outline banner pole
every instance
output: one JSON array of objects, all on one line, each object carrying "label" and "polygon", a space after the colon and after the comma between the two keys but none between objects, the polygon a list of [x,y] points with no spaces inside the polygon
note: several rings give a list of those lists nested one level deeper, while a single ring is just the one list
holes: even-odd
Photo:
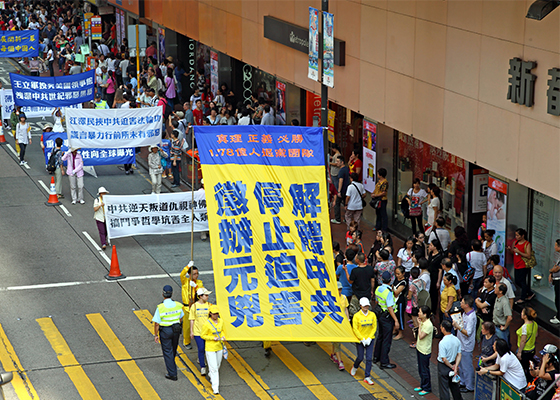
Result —
[{"label": "banner pole", "polygon": [[137,93],[139,93],[140,89],[140,57],[139,52],[140,54],[139,37],[139,27],[138,23],[139,21],[138,20],[135,26],[136,42],[136,55],[137,83]]},{"label": "banner pole", "polygon": [[194,131],[192,125],[189,129],[191,136],[191,156],[192,160],[191,177],[191,261],[194,261],[194,215],[194,208],[192,204],[194,200],[194,185],[195,187],[194,173],[196,165],[196,160],[194,156]]}]

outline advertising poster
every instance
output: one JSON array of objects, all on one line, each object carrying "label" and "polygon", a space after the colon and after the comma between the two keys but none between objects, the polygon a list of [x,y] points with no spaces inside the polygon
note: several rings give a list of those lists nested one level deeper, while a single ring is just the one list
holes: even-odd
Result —
[{"label": "advertising poster", "polygon": [[218,67],[218,53],[214,51],[210,50],[210,56],[211,78],[211,91],[214,97],[215,96],[216,96],[219,86]]},{"label": "advertising poster", "polygon": [[309,6],[309,56],[308,77],[318,82],[319,78],[319,71],[318,67],[319,57],[319,33],[318,29],[319,27],[318,14],[318,10]]},{"label": "advertising poster", "polygon": [[221,305],[221,316],[228,341],[245,340],[318,341],[355,342],[356,338],[340,306],[333,261],[322,128],[250,125],[250,126],[194,127],[205,183],[208,218],[217,303]]},{"label": "advertising poster", "polygon": [[120,24],[121,36],[121,40],[122,38],[123,42],[126,37],[126,23],[125,12],[122,10],[120,10],[121,26]]},{"label": "advertising poster", "polygon": [[313,127],[313,117],[317,117],[319,126],[321,126],[321,97],[308,91],[306,93],[306,126]]},{"label": "advertising poster", "polygon": [[328,121],[327,125],[328,129],[328,141],[332,143],[335,143],[335,136],[334,129],[336,113],[334,110],[329,109],[328,112]]},{"label": "advertising poster", "polygon": [[102,21],[101,16],[92,16],[91,19],[91,32],[92,40],[102,40]]},{"label": "advertising poster", "polygon": [[332,88],[334,87],[334,14],[323,12],[323,60],[323,84]]},{"label": "advertising poster", "polygon": [[119,46],[123,43],[122,42],[121,25],[123,22],[121,18],[121,13],[120,9],[116,9],[115,17],[116,33],[116,37],[118,46]]},{"label": "advertising poster", "polygon": [[488,179],[488,171],[483,169],[477,169],[473,171],[473,179],[472,196],[473,200],[472,207],[472,213],[482,213],[487,211],[487,201]]},{"label": "advertising poster", "polygon": [[[547,279],[549,268],[557,262],[558,256],[554,248],[554,243],[556,239],[560,238],[560,202],[535,190],[533,198],[533,215],[531,235],[531,244],[536,256],[537,265],[534,269],[534,273],[542,276],[541,282],[533,282],[533,286],[548,286],[548,281]],[[552,293],[549,294],[553,297]]]},{"label": "advertising poster", "polygon": [[277,108],[276,110],[277,118],[282,122],[278,125],[286,125],[286,84],[280,81],[276,81],[276,98]]},{"label": "advertising poster", "polygon": [[508,184],[494,177],[490,176],[488,178],[487,205],[487,229],[495,230],[494,240],[498,247],[498,254],[500,257],[500,265],[504,265],[505,259],[506,237],[507,194],[508,192]]},{"label": "advertising poster", "polygon": [[376,140],[377,124],[366,120],[363,120],[363,166],[362,170],[363,176],[362,182],[364,185],[364,189],[369,192],[373,192],[375,188],[376,170]]},{"label": "advertising poster", "polygon": [[164,58],[165,60],[165,29],[163,28],[158,28],[158,37],[159,45],[158,62],[161,62]]}]

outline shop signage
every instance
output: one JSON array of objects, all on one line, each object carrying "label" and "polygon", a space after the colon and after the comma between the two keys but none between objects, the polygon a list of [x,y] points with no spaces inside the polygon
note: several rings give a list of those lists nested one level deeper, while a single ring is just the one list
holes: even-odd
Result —
[{"label": "shop signage", "polygon": [[194,91],[196,84],[196,75],[195,71],[196,61],[196,41],[189,38],[188,41],[188,59],[187,63],[188,71],[188,78],[189,88]]},{"label": "shop signage", "polygon": [[472,212],[476,213],[487,212],[487,202],[488,180],[488,171],[483,169],[477,169],[473,171],[473,179],[472,196],[473,200],[472,205]]},{"label": "shop signage", "polygon": [[307,91],[306,94],[306,126],[310,127],[313,126],[313,118],[316,117],[318,118],[318,126],[321,126],[321,97],[311,92]]},{"label": "shop signage", "polygon": [[328,109],[328,121],[327,125],[328,131],[328,141],[332,143],[335,143],[335,138],[334,127],[336,114],[337,113],[333,110]]},{"label": "shop signage", "polygon": [[487,202],[487,228],[496,231],[494,238],[498,248],[498,254],[500,257],[500,265],[504,265],[505,258],[506,236],[507,195],[508,193],[508,184],[494,177],[490,176],[488,179]]},{"label": "shop signage", "polygon": [[364,119],[363,124],[363,159],[362,178],[362,182],[364,185],[364,189],[369,192],[373,192],[375,188],[376,170],[376,141],[377,123],[368,121]]},{"label": "shop signage", "polygon": [[100,16],[92,16],[91,19],[91,34],[92,40],[102,40],[102,20]]},{"label": "shop signage", "polygon": [[[271,40],[306,54],[309,54],[309,27],[303,27],[269,16],[264,16],[264,37]],[[341,66],[345,66],[345,41],[334,38],[334,65]]]}]

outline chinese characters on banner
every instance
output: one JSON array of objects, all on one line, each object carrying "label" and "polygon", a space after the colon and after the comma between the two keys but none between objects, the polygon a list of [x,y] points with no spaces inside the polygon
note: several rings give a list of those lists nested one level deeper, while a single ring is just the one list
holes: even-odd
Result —
[{"label": "chinese characters on banner", "polygon": [[216,96],[219,86],[218,65],[218,53],[214,51],[210,50],[210,56],[211,78],[211,91],[214,97],[215,96]]},{"label": "chinese characters on banner", "polygon": [[90,20],[91,22],[91,36],[92,40],[102,40],[103,27],[102,26],[102,20],[101,16],[92,16]]},{"label": "chinese characters on banner", "polygon": [[224,126],[219,129],[194,126],[205,181],[217,301],[229,340],[267,340],[352,342],[356,340],[340,306],[334,271],[323,150],[323,134],[321,128],[266,126]]},{"label": "chinese characters on banner", "polygon": [[39,77],[27,76],[11,73],[10,77],[15,104],[19,106],[67,107],[93,100],[94,96],[94,84],[95,70],[81,73],[82,74],[54,77]]},{"label": "chinese characters on banner", "polygon": [[152,145],[158,145],[161,141],[162,119],[162,106],[134,109],[66,109],[67,131],[69,135],[69,142],[71,147],[90,148],[109,148],[140,147]]},{"label": "chinese characters on banner", "polygon": [[334,16],[333,13],[323,12],[323,84],[332,88],[334,87]]},{"label": "chinese characters on banner", "polygon": [[0,57],[37,57],[39,54],[39,30],[23,30],[21,31],[0,31]]},{"label": "chinese characters on banner", "polygon": [[377,124],[364,119],[363,124],[363,166],[362,170],[364,189],[371,193],[375,190],[376,170],[376,140]]},{"label": "chinese characters on banner", "polygon": [[[106,149],[83,148],[78,151],[82,156],[85,166],[111,165],[128,164],[135,163],[135,155],[134,148]],[[55,146],[55,140],[60,137],[64,141],[61,150],[65,152],[69,149],[66,132],[43,132],[43,141],[45,145],[45,150],[44,154],[45,158],[45,165],[47,165],[52,151]]]},{"label": "chinese characters on banner", "polygon": [[318,68],[319,50],[319,27],[318,14],[318,10],[309,6],[309,46],[308,77],[318,82],[319,78]]},{"label": "chinese characters on banner", "polygon": [[[9,120],[11,114],[14,109],[14,98],[13,93],[11,89],[0,89],[0,93],[1,115],[3,120]],[[20,109],[24,112],[27,118],[46,117],[51,117],[55,107],[39,106],[25,106]],[[82,104],[78,104],[71,107],[78,108],[82,108]]]},{"label": "chinese characters on banner", "polygon": [[194,192],[194,198],[190,191],[165,194],[137,195],[124,196],[108,195],[103,197],[109,239],[131,236],[149,234],[169,234],[191,232],[192,223],[194,219],[194,232],[208,231],[208,226],[205,195],[203,190]]},{"label": "chinese characters on banner", "polygon": [[[498,254],[500,257],[500,265],[504,265],[505,260],[506,236],[506,220],[507,204],[508,184],[496,178],[489,176],[488,178],[487,201],[487,229],[495,230],[496,233],[494,239],[498,248]],[[512,245],[508,243],[507,245]]]}]

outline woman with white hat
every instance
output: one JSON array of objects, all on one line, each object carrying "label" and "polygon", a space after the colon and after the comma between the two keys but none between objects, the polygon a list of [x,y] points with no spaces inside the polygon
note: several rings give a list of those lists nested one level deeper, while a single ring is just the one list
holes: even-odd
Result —
[{"label": "woman with white hat", "polygon": [[198,357],[201,368],[201,375],[206,375],[207,370],[205,360],[205,342],[201,337],[202,328],[209,316],[209,310],[212,305],[208,302],[209,296],[212,292],[204,288],[199,288],[197,291],[198,300],[190,306],[188,318],[190,325],[190,335],[191,339],[195,340],[198,348]]},{"label": "woman with white hat", "polygon": [[94,218],[96,221],[97,227],[99,232],[102,249],[105,249],[107,245],[107,232],[106,221],[105,217],[103,195],[110,193],[103,186],[98,188],[98,197],[94,201],[93,205],[94,211]]},{"label": "woman with white hat", "polygon": [[151,178],[152,186],[152,194],[159,194],[161,191],[162,182],[161,184],[163,169],[161,162],[162,157],[167,157],[164,151],[160,149],[158,145],[149,146],[149,153],[148,157],[149,173]]},{"label": "woman with white hat", "polygon": [[212,305],[210,308],[210,317],[202,327],[201,338],[205,340],[205,349],[209,370],[209,376],[212,384],[213,394],[219,394],[219,370],[222,358],[224,356],[225,340],[226,342],[223,329],[224,324],[222,319],[219,318],[219,309],[217,305]]}]

